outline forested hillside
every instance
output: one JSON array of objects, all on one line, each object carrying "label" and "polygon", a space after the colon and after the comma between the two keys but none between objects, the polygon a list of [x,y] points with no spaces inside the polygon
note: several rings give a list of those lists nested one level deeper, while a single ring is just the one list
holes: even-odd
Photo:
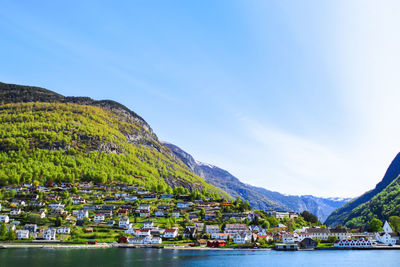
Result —
[{"label": "forested hillside", "polygon": [[202,178],[193,174],[169,149],[159,142],[156,136],[146,122],[136,114],[118,103],[111,101],[97,101],[87,98],[65,97],[41,88],[10,85],[1,83],[0,90],[0,184],[3,185],[37,181],[38,183],[85,180],[106,183],[121,181],[128,183],[133,183],[162,192],[171,192],[173,187],[182,187],[188,192],[197,189],[207,195],[229,197],[224,191],[209,184]]},{"label": "forested hillside", "polygon": [[[396,189],[398,181],[398,177],[400,174],[400,152],[393,160],[389,166],[382,180],[377,184],[375,188],[367,192],[340,208],[336,210],[327,218],[326,223],[332,226],[339,224],[349,224],[351,219],[351,224],[361,226],[366,224],[370,218],[375,217],[383,220],[388,219],[387,215],[400,210],[396,203],[400,203],[400,191]],[[396,214],[398,217],[399,213]]]}]

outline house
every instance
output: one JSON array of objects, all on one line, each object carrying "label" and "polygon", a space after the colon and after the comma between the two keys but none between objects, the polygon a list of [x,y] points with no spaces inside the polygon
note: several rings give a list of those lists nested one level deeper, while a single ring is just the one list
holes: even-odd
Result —
[{"label": "house", "polygon": [[121,217],[126,217],[128,214],[128,210],[126,209],[119,209],[118,212],[118,216]]},{"label": "house", "polygon": [[173,238],[177,237],[178,233],[178,229],[174,228],[170,229],[165,229],[163,236],[165,238]]},{"label": "house", "polygon": [[17,208],[18,209],[12,209],[10,212],[10,216],[17,216],[21,214],[21,209]]},{"label": "house", "polygon": [[162,244],[162,239],[159,237],[152,237],[151,242],[151,244]]},{"label": "house", "polygon": [[393,231],[391,227],[387,221],[385,221],[383,228],[383,232],[381,233],[377,233],[375,239],[379,242],[386,245],[392,245],[392,246],[396,244],[396,239],[392,237]]},{"label": "house", "polygon": [[332,236],[336,236],[339,240],[348,239],[352,236],[351,235],[347,229],[343,228],[336,228],[334,229],[329,229],[331,237]]},{"label": "house", "polygon": [[234,234],[233,238],[233,242],[236,244],[241,244],[250,243],[252,235],[248,233],[242,232],[240,233],[238,233]]},{"label": "house", "polygon": [[117,208],[113,205],[102,205],[101,208],[103,210],[107,210],[111,211],[116,209]]},{"label": "house", "polygon": [[376,242],[375,242],[371,240],[360,239],[354,240],[354,239],[352,240],[339,240],[335,241],[334,246],[334,247],[339,248],[346,248],[363,247],[372,247],[376,246]]},{"label": "house", "polygon": [[8,224],[6,225],[7,229],[7,232],[11,231],[15,231],[16,230],[16,226],[12,224]]},{"label": "house", "polygon": [[216,220],[217,217],[215,213],[206,213],[204,219],[208,221],[212,221]]},{"label": "house", "polygon": [[65,204],[59,203],[52,203],[48,205],[49,208],[53,209],[62,208],[62,210],[65,206]]},{"label": "house", "polygon": [[194,239],[196,235],[196,227],[194,226],[186,226],[183,232],[183,236],[186,238]]},{"label": "house", "polygon": [[206,225],[206,234],[210,234],[217,233],[220,231],[219,226],[220,225]]},{"label": "house", "polygon": [[216,247],[216,248],[220,247],[224,247],[226,244],[227,243],[223,240],[211,240],[207,241],[207,247]]},{"label": "house", "polygon": [[298,244],[301,249],[313,249],[317,246],[317,242],[310,238],[305,238],[300,242]]},{"label": "house", "polygon": [[188,202],[177,202],[177,208],[189,208],[190,207],[190,203]]},{"label": "house", "polygon": [[139,229],[141,230],[136,230],[135,232],[135,236],[138,237],[151,236],[150,231],[150,229]]},{"label": "house", "polygon": [[211,236],[212,239],[214,239],[227,240],[228,239],[230,235],[225,233],[212,233]]},{"label": "house", "polygon": [[299,215],[298,213],[294,212],[289,212],[289,218],[296,219],[298,219]]},{"label": "house", "polygon": [[129,219],[128,217],[124,217],[126,218],[121,218],[119,221],[119,227],[122,228],[128,229],[131,228],[132,225],[130,224]]},{"label": "house", "polygon": [[43,239],[46,240],[56,240],[56,230],[54,229],[45,229],[43,232]]},{"label": "house", "polygon": [[171,216],[174,217],[180,217],[180,213],[176,211],[175,211],[171,213]]},{"label": "house", "polygon": [[140,210],[140,217],[147,218],[151,217],[150,216],[150,211],[146,210]]},{"label": "house", "polygon": [[83,198],[79,196],[72,196],[71,199],[72,199],[72,203],[75,205],[79,205],[87,203],[85,202],[87,201]]},{"label": "house", "polygon": [[84,220],[84,218],[88,218],[89,216],[88,210],[80,210],[78,211],[77,211],[76,215],[78,220]]},{"label": "house", "polygon": [[57,234],[70,234],[70,228],[68,227],[61,227],[57,228]]},{"label": "house", "polygon": [[282,233],[282,242],[285,243],[294,243],[298,241],[298,234],[296,233]]},{"label": "house", "polygon": [[286,251],[291,251],[298,250],[298,246],[297,243],[279,243],[275,245],[275,249],[279,251],[281,250]]},{"label": "house", "polygon": [[144,224],[143,229],[151,229],[155,226],[154,225],[153,221],[145,221]]},{"label": "house", "polygon": [[160,210],[158,210],[153,214],[157,217],[164,217],[165,216],[164,211]]},{"label": "house", "polygon": [[252,221],[256,219],[254,218],[259,218],[257,219],[261,218],[261,215],[258,213],[249,213],[247,217],[249,221]]},{"label": "house", "polygon": [[137,237],[128,239],[128,242],[131,244],[149,244],[153,241],[152,240],[151,236],[145,236],[143,237]]},{"label": "house", "polygon": [[137,198],[138,197],[134,196],[126,195],[128,196],[124,196],[124,200],[126,201],[130,201],[133,202],[137,200]]},{"label": "house", "polygon": [[199,240],[195,240],[194,245],[195,246],[203,246],[207,244],[207,241],[203,239],[197,239]]},{"label": "house", "polygon": [[158,229],[151,229],[150,232],[152,236],[161,237],[164,233],[165,230],[164,229],[160,229],[156,228]]},{"label": "house", "polygon": [[27,239],[29,238],[29,231],[27,230],[18,230],[17,229],[16,234],[18,240]]},{"label": "house", "polygon": [[83,208],[83,210],[90,211],[94,211],[99,208],[97,207],[99,206],[94,205],[84,205]]},{"label": "house", "polygon": [[26,230],[28,230],[31,235],[35,234],[37,231],[37,225],[35,224],[26,224],[23,229]]},{"label": "house", "polygon": [[9,216],[7,215],[0,215],[0,222],[8,223],[9,221]]},{"label": "house", "polygon": [[286,231],[288,230],[288,227],[286,225],[282,224],[280,224],[276,225],[276,226],[272,228],[272,230],[277,232]]},{"label": "house", "polygon": [[157,208],[161,210],[167,210],[171,207],[168,205],[159,205]]},{"label": "house", "polygon": [[196,227],[197,231],[202,232],[204,229],[204,223],[194,223],[195,227]]},{"label": "house", "polygon": [[139,204],[138,210],[141,210],[139,211],[144,210],[148,210],[146,211],[150,212],[150,206],[151,208],[150,204],[144,203],[143,204]]},{"label": "house", "polygon": [[161,199],[171,199],[175,196],[172,194],[162,194],[161,197]]},{"label": "house", "polygon": [[226,224],[225,230],[224,233],[232,234],[241,233],[249,232],[248,226],[245,224]]},{"label": "house", "polygon": [[322,240],[327,240],[328,238],[331,234],[330,230],[326,228],[314,227],[307,229],[307,233],[310,233],[312,239],[318,238]]},{"label": "house", "polygon": [[103,223],[105,219],[105,216],[102,214],[96,214],[94,217],[94,222],[97,223]]}]

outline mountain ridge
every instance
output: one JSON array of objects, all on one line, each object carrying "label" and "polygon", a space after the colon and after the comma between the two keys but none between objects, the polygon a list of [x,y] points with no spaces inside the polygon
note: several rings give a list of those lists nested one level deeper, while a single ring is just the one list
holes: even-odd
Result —
[{"label": "mountain ridge", "polygon": [[[360,196],[349,202],[342,207],[336,210],[327,218],[326,223],[333,226],[339,224],[344,224],[350,220],[354,218],[354,213],[352,216],[352,212],[359,207],[370,201],[389,186],[400,174],[400,152],[395,157],[390,164],[383,177],[381,181],[372,189],[366,192]],[[366,223],[365,221],[362,223]]]},{"label": "mountain ridge", "polygon": [[221,188],[234,197],[240,195],[243,199],[248,200],[250,204],[255,208],[261,209],[288,210],[299,212],[307,210],[317,215],[318,218],[322,221],[334,210],[348,201],[348,199],[334,200],[327,198],[320,198],[308,195],[302,196],[284,195],[278,192],[271,191],[266,189],[241,182],[238,178],[234,176],[227,171],[211,164],[201,162],[194,159],[191,155],[175,145],[168,142],[163,143],[170,148],[172,152],[186,164],[193,172],[207,180],[212,184]]}]

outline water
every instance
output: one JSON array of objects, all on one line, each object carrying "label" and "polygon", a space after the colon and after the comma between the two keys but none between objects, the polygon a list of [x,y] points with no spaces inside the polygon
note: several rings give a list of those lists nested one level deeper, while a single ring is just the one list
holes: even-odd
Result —
[{"label": "water", "polygon": [[217,250],[213,251],[181,250],[143,249],[132,249],[104,248],[100,249],[6,249],[0,250],[0,266],[27,266],[31,267],[40,266],[52,266],[56,267],[67,266],[72,266],[76,267],[85,266],[205,266],[209,267],[214,266],[238,266],[242,267],[249,266],[350,266],[400,266],[400,250],[376,250],[356,251],[347,250],[321,251],[297,251],[293,252],[277,251],[223,251]]}]

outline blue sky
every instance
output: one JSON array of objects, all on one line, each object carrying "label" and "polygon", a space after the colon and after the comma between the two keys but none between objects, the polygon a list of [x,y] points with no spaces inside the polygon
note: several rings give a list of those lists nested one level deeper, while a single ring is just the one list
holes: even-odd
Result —
[{"label": "blue sky", "polygon": [[131,108],[146,120],[161,139],[178,145],[199,160],[225,168],[244,182],[289,194],[313,194],[319,196],[356,196],[373,187],[382,177],[389,163],[399,151],[400,144],[398,120],[400,95],[399,84],[400,41],[397,35],[399,23],[397,1],[288,1],[222,1],[79,1],[2,1],[0,12],[0,81],[11,83],[41,86],[65,95],[89,96],[96,99],[113,99]]}]

